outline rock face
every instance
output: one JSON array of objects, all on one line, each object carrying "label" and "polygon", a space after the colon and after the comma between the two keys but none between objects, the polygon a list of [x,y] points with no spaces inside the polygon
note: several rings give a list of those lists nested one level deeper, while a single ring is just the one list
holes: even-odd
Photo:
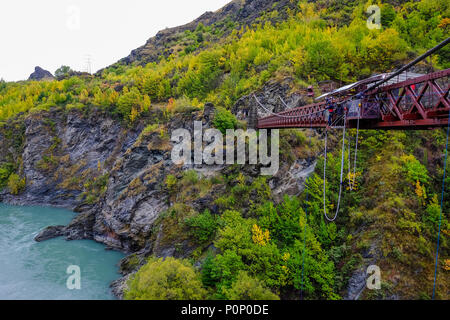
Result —
[{"label": "rock face", "polygon": [[45,70],[38,66],[36,66],[35,69],[35,71],[30,75],[28,80],[34,80],[38,81],[43,80],[53,80],[54,78],[54,77],[49,71]]},{"label": "rock face", "polygon": [[[13,151],[9,139],[0,141],[0,150],[6,151],[0,155],[0,163],[6,159],[22,159],[22,169],[26,182],[26,189],[20,195],[12,195],[3,191],[1,197],[3,202],[19,205],[45,205],[70,209],[80,213],[68,226],[46,229],[36,239],[41,241],[53,236],[64,236],[68,239],[93,239],[114,248],[128,252],[136,252],[145,248],[151,248],[160,256],[174,255],[174,248],[161,245],[153,227],[159,216],[170,206],[167,189],[164,182],[169,174],[181,177],[183,171],[194,168],[201,176],[209,177],[227,172],[227,166],[188,165],[182,166],[175,165],[171,159],[172,143],[169,138],[174,130],[184,128],[190,131],[193,137],[193,121],[202,121],[204,128],[211,128],[215,110],[213,104],[206,104],[204,110],[188,114],[175,114],[170,121],[154,132],[140,136],[145,124],[138,125],[131,129],[126,128],[102,111],[91,110],[88,116],[78,110],[62,111],[57,109],[27,116],[24,122],[22,142],[23,147]],[[314,162],[306,163],[306,159],[298,159],[294,164],[282,166],[276,176],[269,183],[275,194],[299,194],[306,178],[314,169]],[[210,193],[196,199],[189,205],[198,212],[208,209],[213,213],[219,213],[213,195],[223,192],[220,186],[211,189]],[[259,94],[269,105],[278,103],[278,95],[287,93],[288,87],[284,84],[269,83]],[[246,121],[245,112],[250,106],[247,99],[240,99],[232,111]],[[259,174],[259,169],[253,166],[243,166],[242,171],[251,177]],[[297,103],[301,96],[289,96],[286,103]],[[284,105],[276,105],[275,111],[283,110]],[[185,242],[184,249],[190,251],[190,244]],[[149,118],[161,116],[153,113]],[[167,133],[162,137],[162,130]]]},{"label": "rock face", "polygon": [[[347,293],[344,299],[347,300],[358,300],[365,293],[367,285],[367,268],[372,265],[376,265],[377,261],[381,260],[382,254],[379,248],[380,246],[380,239],[376,240],[378,241],[373,242],[369,248],[363,252],[362,258],[362,262],[359,268],[353,272],[348,282]],[[393,296],[388,299],[395,300],[399,298],[395,296]]]},{"label": "rock face", "polygon": [[64,234],[63,231],[65,227],[63,226],[49,226],[40,232],[34,239],[36,242],[40,242],[51,239],[53,238],[62,236]]},{"label": "rock face", "polygon": [[[203,111],[174,114],[170,120],[153,132],[141,134],[149,120],[162,117],[157,111],[130,129],[101,110],[90,110],[88,116],[79,110],[73,109],[69,111],[58,109],[31,114],[26,117],[21,130],[15,135],[17,142],[6,139],[0,140],[0,163],[9,159],[22,159],[21,174],[26,180],[26,189],[18,195],[12,195],[4,191],[0,195],[0,200],[7,203],[22,205],[45,205],[68,208],[79,213],[69,225],[49,227],[37,235],[35,241],[42,241],[55,237],[64,236],[67,240],[90,239],[103,243],[109,247],[129,253],[137,253],[140,258],[152,254],[159,257],[186,257],[197,248],[187,239],[182,239],[175,244],[164,240],[164,228],[156,223],[160,217],[170,206],[169,193],[165,184],[166,177],[170,174],[180,178],[185,170],[194,169],[202,176],[209,177],[228,174],[229,166],[185,165],[175,165],[171,159],[172,144],[170,138],[173,131],[180,128],[188,129],[193,138],[193,121],[201,121],[204,128],[211,128],[216,108],[211,104],[206,104]],[[292,165],[283,165],[278,174],[268,182],[276,194],[299,194],[307,175],[313,171],[315,161],[308,163],[303,159],[299,159]],[[198,213],[207,209],[214,214],[220,213],[214,202],[214,195],[225,193],[224,184],[212,187],[203,195],[185,203]],[[270,103],[276,103],[278,94],[287,92],[287,86],[271,83],[259,94]],[[256,166],[242,166],[241,171],[248,176],[258,176],[261,170]],[[233,109],[237,115],[244,115],[249,106],[243,99]],[[7,135],[1,130],[16,130],[17,125],[11,122],[0,128],[0,135]],[[126,282],[123,278],[113,285],[118,296]],[[302,97],[288,97],[288,104]],[[124,269],[124,276],[132,271]],[[279,104],[277,111],[286,107]]]},{"label": "rock face", "polygon": [[[81,112],[75,111],[65,114],[60,111],[51,110],[50,112],[45,112],[28,116],[24,121],[25,127],[23,135],[23,149],[20,155],[15,154],[14,158],[22,157],[23,165],[23,170],[27,183],[26,191],[18,196],[6,196],[4,201],[14,204],[41,204],[67,208],[72,210],[84,202],[79,199],[82,192],[81,180],[71,179],[76,176],[95,177],[106,171],[106,163],[113,154],[114,148],[119,148],[118,152],[127,150],[120,150],[121,147],[126,148],[126,142],[131,143],[133,132],[129,132],[130,137],[122,136],[120,125],[100,112],[94,111],[89,117],[85,117]],[[103,165],[104,169],[98,170],[99,163]],[[8,157],[8,151],[3,155]]]}]

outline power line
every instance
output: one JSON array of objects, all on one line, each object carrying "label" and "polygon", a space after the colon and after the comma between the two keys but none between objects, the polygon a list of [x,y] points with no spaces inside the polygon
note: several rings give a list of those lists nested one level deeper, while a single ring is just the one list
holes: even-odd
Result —
[{"label": "power line", "polygon": [[84,71],[90,74],[92,74],[92,59],[90,54],[86,54],[84,57],[84,62],[85,64]]}]

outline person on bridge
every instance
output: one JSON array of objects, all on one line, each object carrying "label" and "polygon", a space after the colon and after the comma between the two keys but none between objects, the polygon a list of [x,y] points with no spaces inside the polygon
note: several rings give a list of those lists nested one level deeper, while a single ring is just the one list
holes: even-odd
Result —
[{"label": "person on bridge", "polygon": [[335,104],[336,108],[336,109],[335,113],[340,116],[344,116],[342,115],[347,114],[347,106],[344,104]]},{"label": "person on bridge", "polygon": [[326,120],[328,117],[328,126],[331,126],[332,124],[333,113],[335,110],[335,105],[331,98],[327,98],[326,101],[325,116]]}]

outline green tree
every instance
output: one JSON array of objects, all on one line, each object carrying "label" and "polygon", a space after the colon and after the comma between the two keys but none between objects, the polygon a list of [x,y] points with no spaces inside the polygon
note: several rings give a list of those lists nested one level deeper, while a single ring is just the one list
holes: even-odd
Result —
[{"label": "green tree", "polygon": [[13,173],[9,176],[8,183],[8,187],[11,194],[16,195],[23,191],[26,185],[25,178],[20,178],[20,176],[14,173]]},{"label": "green tree", "polygon": [[147,95],[142,95],[136,87],[133,87],[129,90],[124,87],[123,94],[119,98],[117,103],[119,112],[123,117],[123,118],[132,122],[143,112],[148,110],[151,104],[150,99]]},{"label": "green tree", "polygon": [[200,244],[205,242],[211,239],[215,233],[218,225],[215,217],[211,214],[209,210],[205,210],[204,212],[193,217],[187,218],[185,222],[188,227],[189,227],[191,235],[193,236],[196,242]]},{"label": "green tree", "polygon": [[179,260],[172,257],[169,257],[164,260],[163,258],[158,259],[154,258],[150,258],[148,262],[129,280],[127,289],[124,296],[128,300],[200,300],[205,298],[206,292],[202,285],[199,275],[189,261],[185,260]]},{"label": "green tree", "polygon": [[381,8],[381,22],[382,26],[386,28],[390,27],[392,23],[396,17],[396,12],[392,5],[390,4],[384,4]]},{"label": "green tree", "polygon": [[214,127],[221,131],[224,135],[225,134],[227,129],[233,129],[236,127],[237,123],[236,117],[228,110],[227,110],[223,108],[218,108],[215,114],[213,122]]},{"label": "green tree", "polygon": [[68,66],[63,65],[55,71],[55,75],[57,78],[61,78],[66,76],[67,75],[72,71],[70,67]]},{"label": "green tree", "polygon": [[230,289],[225,289],[225,292],[229,300],[278,300],[280,299],[276,294],[272,293],[269,289],[265,288],[262,282],[255,278],[250,277],[245,271],[241,271],[237,277],[236,281],[233,284]]}]

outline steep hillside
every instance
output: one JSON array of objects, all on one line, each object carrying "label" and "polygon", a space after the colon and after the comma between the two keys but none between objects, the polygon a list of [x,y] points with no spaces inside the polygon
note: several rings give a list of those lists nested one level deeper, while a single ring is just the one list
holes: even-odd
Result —
[{"label": "steep hillside", "polygon": [[[273,176],[261,177],[259,165],[177,165],[171,160],[172,134],[178,128],[188,129],[192,135],[194,121],[201,121],[204,128],[214,127],[222,130],[250,127],[255,117],[265,115],[253,98],[254,93],[270,110],[279,111],[286,109],[280,97],[291,107],[312,102],[305,91],[311,84],[317,94],[344,83],[394,69],[448,37],[450,5],[441,1],[395,1],[381,5],[383,28],[370,31],[366,25],[366,1],[332,2],[247,0],[234,1],[215,13],[207,13],[188,25],[162,31],[125,59],[94,76],[75,76],[53,81],[0,82],[0,201],[15,204],[39,204],[70,208],[80,213],[68,226],[48,227],[36,237],[37,242],[61,235],[69,239],[93,239],[130,255],[121,262],[122,279],[112,285],[116,295],[128,298],[170,298],[170,287],[159,287],[149,275],[169,277],[164,271],[184,275],[192,289],[178,294],[177,298],[250,299],[429,299],[431,295],[439,211],[438,195],[443,172],[444,129],[425,132],[390,132],[368,131],[361,133],[356,177],[347,176],[344,183],[356,179],[356,191],[346,190],[337,221],[328,223],[323,215],[323,132],[307,130],[280,130],[280,170]],[[341,132],[333,131],[328,145],[331,149],[327,165],[326,208],[333,211],[338,198]],[[437,298],[448,299],[449,285],[448,218],[443,215]],[[383,273],[381,290],[365,290],[366,268],[377,264]],[[440,69],[450,67],[449,48],[445,49],[419,68]],[[450,207],[450,198],[445,196],[445,211]],[[346,154],[344,170],[348,170],[349,160]],[[355,139],[356,132],[350,131],[350,138]]]},{"label": "steep hillside", "polygon": [[[252,0],[254,1],[233,0],[228,4],[215,12],[207,12],[195,20],[185,25],[173,28],[168,28],[157,33],[155,37],[150,38],[145,45],[132,51],[130,55],[120,60],[118,64],[137,64],[144,65],[150,62],[158,62],[163,55],[166,59],[172,54],[177,54],[181,52],[193,52],[201,50],[222,39],[236,29],[265,21],[279,22],[284,20],[287,16],[287,12],[296,8],[295,2],[288,0],[275,1],[269,0]],[[276,11],[280,13],[278,16],[270,16],[270,13]]]}]

